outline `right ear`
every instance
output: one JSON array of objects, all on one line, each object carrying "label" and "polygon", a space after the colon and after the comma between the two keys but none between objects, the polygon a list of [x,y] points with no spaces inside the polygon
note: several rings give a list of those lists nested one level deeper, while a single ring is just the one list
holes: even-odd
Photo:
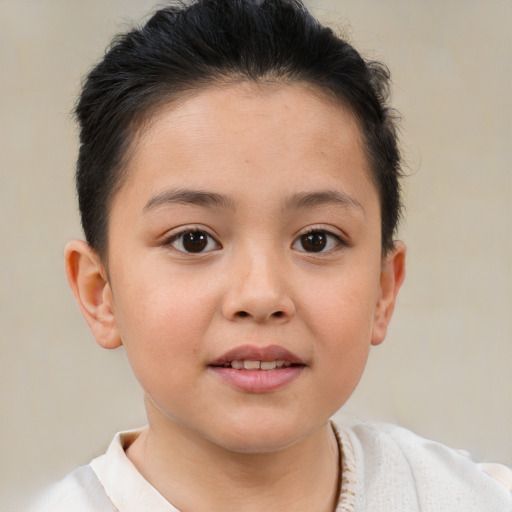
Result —
[{"label": "right ear", "polygon": [[105,267],[96,251],[91,248],[87,243],[81,240],[72,240],[65,246],[65,264],[67,279],[77,302],[98,344],[104,348],[111,349],[117,348],[122,344],[117,325],[112,292]]}]

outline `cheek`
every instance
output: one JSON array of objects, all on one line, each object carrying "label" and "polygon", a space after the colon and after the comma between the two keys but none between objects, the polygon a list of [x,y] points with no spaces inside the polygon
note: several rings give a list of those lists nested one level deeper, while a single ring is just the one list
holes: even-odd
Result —
[{"label": "cheek", "polygon": [[366,341],[370,343],[374,314],[380,291],[380,274],[378,265],[357,267],[353,266],[329,277],[314,287],[310,287],[308,293],[303,298],[305,314],[314,331],[319,334],[319,341],[328,339],[330,345],[337,339],[339,351],[349,349]]},{"label": "cheek", "polygon": [[317,382],[317,394],[314,398],[326,417],[330,417],[334,412],[342,407],[354,391],[363,374],[368,359],[371,343],[371,334],[372,318],[371,311],[355,308],[353,302],[340,302],[323,309],[323,318],[319,312],[318,320],[324,320],[324,326],[319,326],[317,330],[318,335],[314,358]]},{"label": "cheek", "polygon": [[364,302],[360,302],[353,298],[353,300],[343,300],[333,301],[316,313],[316,331],[317,335],[316,352],[318,359],[334,371],[333,378],[339,378],[342,382],[346,379],[350,380],[364,369],[370,346],[373,323],[373,309]]},{"label": "cheek", "polygon": [[161,273],[152,274],[148,272],[143,275],[144,279],[132,280],[122,288],[124,293],[116,299],[116,318],[125,350],[138,380],[146,390],[158,383],[165,387],[169,387],[169,380],[179,380],[188,371],[194,370],[201,362],[198,357],[204,332],[212,313],[208,308],[212,306],[212,299],[207,297],[205,291],[199,285],[176,278],[167,278]]},{"label": "cheek", "polygon": [[335,279],[331,279],[314,293],[309,294],[305,308],[308,312],[306,322],[315,337],[315,364],[322,370],[317,374],[323,383],[322,387],[332,400],[341,400],[340,406],[348,398],[362,375],[370,351],[375,306],[379,296],[378,273],[370,267],[363,271],[352,270]]},{"label": "cheek", "polygon": [[[117,289],[122,291],[121,296],[115,296],[116,316],[119,325],[123,332],[123,341],[139,343],[152,339],[153,343],[164,342],[166,336],[170,338],[166,340],[168,345],[172,341],[177,342],[201,327],[207,313],[208,306],[212,306],[211,294],[202,282],[201,277],[191,272],[178,272],[165,263],[165,258],[149,258],[144,265],[129,265],[119,273]],[[136,272],[130,272],[131,267],[135,268]]]}]

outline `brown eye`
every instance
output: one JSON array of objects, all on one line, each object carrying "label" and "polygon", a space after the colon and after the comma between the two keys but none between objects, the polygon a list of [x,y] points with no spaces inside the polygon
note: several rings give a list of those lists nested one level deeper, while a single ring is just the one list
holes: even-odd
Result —
[{"label": "brown eye", "polygon": [[301,244],[304,250],[310,252],[319,252],[324,250],[327,244],[327,234],[324,232],[317,231],[319,232],[312,232],[301,236]]},{"label": "brown eye", "polygon": [[201,252],[207,247],[208,241],[208,237],[205,232],[198,231],[194,231],[188,233],[183,236],[183,245],[184,249],[188,252]]},{"label": "brown eye", "polygon": [[346,245],[342,239],[334,234],[324,230],[312,230],[302,235],[296,240],[292,246],[293,249],[304,252],[315,253],[320,253],[334,251]]},{"label": "brown eye", "polygon": [[171,245],[173,248],[186,253],[199,253],[211,251],[219,248],[219,244],[207,233],[205,231],[197,230],[190,230],[178,234],[172,237],[166,245]]}]

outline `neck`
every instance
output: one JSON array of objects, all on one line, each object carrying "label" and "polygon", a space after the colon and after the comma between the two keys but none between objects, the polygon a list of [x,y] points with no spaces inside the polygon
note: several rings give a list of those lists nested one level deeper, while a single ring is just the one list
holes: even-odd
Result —
[{"label": "neck", "polygon": [[160,421],[148,410],[149,426],[127,450],[127,455],[144,477],[174,506],[184,512],[198,510],[204,511],[249,512],[265,510],[331,512],[335,509],[338,496],[339,466],[337,443],[330,424],[326,424],[312,434],[289,447],[272,453],[242,453],[230,451],[198,436],[169,419],[165,422]]}]

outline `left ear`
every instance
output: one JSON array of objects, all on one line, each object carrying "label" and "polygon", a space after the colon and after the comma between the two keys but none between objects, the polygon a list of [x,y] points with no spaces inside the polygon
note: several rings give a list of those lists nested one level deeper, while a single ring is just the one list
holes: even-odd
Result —
[{"label": "left ear", "polygon": [[398,292],[405,278],[405,270],[406,248],[403,242],[397,241],[388,253],[383,261],[380,276],[380,296],[376,305],[371,342],[373,346],[382,343],[386,336],[388,326],[392,316]]}]

